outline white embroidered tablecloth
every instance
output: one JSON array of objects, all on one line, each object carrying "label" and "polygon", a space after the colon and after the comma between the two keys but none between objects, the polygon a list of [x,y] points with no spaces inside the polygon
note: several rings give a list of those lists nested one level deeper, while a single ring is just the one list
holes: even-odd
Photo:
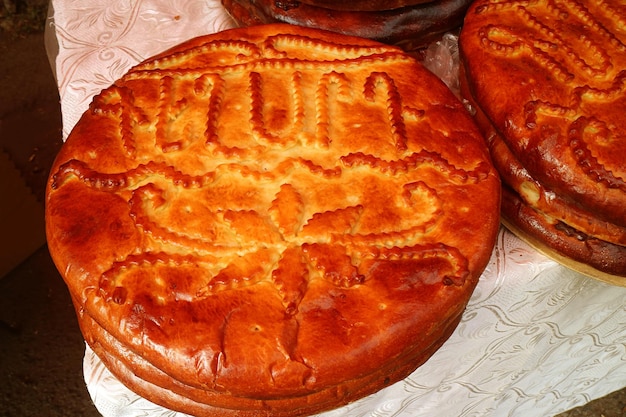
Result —
[{"label": "white embroidered tablecloth", "polygon": [[[502,228],[488,268],[484,273],[459,326],[451,337],[433,357],[405,380],[343,408],[325,413],[323,417],[356,416],[482,416],[501,416],[548,417],[578,406],[626,386],[626,289],[593,280],[571,271],[538,253]],[[191,37],[218,31],[232,26],[230,19],[221,7],[219,0],[167,0],[70,1],[52,0],[46,43],[59,86],[65,139],[88,105],[92,97],[124,74],[132,65]],[[112,376],[92,351],[87,346],[84,361],[85,382],[95,405],[104,417],[138,416],[175,417],[184,416],[153,404],[131,392]]]}]

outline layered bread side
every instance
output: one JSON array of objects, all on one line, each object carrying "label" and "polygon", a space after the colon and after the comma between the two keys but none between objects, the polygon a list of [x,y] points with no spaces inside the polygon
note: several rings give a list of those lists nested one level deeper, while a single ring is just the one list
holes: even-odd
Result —
[{"label": "layered bread side", "polygon": [[585,0],[557,3],[541,1],[527,4],[505,1],[480,0],[473,4],[467,14],[460,37],[463,95],[475,107],[476,117],[489,144],[492,157],[508,189],[504,195],[503,216],[509,224],[566,263],[568,259],[592,268],[583,268],[588,275],[607,277],[611,275],[626,276],[624,261],[626,253],[626,149],[622,145],[626,136],[626,35],[620,27],[626,8],[618,1],[608,1],[601,4]]},{"label": "layered bread side", "polygon": [[278,24],[236,29],[190,40],[138,65],[96,97],[67,140],[53,165],[47,192],[46,216],[49,251],[70,290],[86,340],[116,376],[133,390],[160,405],[195,415],[306,415],[346,404],[404,378],[432,355],[453,331],[490,257],[499,227],[500,181],[479,130],[466,109],[441,81],[399,48],[329,32]]}]

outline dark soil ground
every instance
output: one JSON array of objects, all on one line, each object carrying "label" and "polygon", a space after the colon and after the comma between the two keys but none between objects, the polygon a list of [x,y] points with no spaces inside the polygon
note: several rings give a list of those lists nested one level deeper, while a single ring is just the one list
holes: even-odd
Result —
[{"label": "dark soil ground", "polygon": [[[84,342],[79,332],[70,299],[44,245],[8,275],[0,278],[0,417],[45,416],[72,416],[95,417],[99,415],[90,400],[82,378],[82,356],[84,352]],[[47,6],[46,0],[4,0],[0,8],[0,150],[7,153],[38,200],[43,203],[45,184],[49,168],[61,144],[61,123],[59,99],[57,88],[44,47],[44,28]],[[558,417],[626,417],[626,388],[587,405],[562,414]],[[11,237],[3,234],[0,240],[5,245],[10,242]],[[1,196],[3,202],[12,196]]]}]

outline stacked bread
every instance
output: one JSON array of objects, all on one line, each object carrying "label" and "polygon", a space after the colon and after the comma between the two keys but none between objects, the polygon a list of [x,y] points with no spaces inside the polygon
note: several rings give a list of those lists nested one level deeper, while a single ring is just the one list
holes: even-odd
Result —
[{"label": "stacked bread", "polygon": [[438,79],[400,49],[368,40],[287,25],[268,25],[227,31],[194,39],[142,63],[97,96],[66,141],[53,166],[47,192],[46,217],[49,250],[70,291],[86,341],[116,377],[134,391],[157,404],[197,416],[299,416],[334,408],[376,391],[407,376],[431,356],[453,332],[490,257],[499,227],[500,182],[479,131],[466,109]]},{"label": "stacked bread", "polygon": [[538,248],[567,265],[589,275],[623,285],[626,267],[626,33],[624,26],[626,7],[622,1],[608,0],[601,2],[578,0],[563,2],[538,1],[527,3],[487,0],[478,0],[469,9],[460,37],[464,94],[473,104],[491,152],[504,184],[502,212],[506,224]]},{"label": "stacked bread", "polygon": [[222,0],[222,3],[237,23],[242,26],[280,22],[302,26],[322,29],[352,36],[358,36],[400,46],[406,50],[415,50],[423,47],[443,33],[460,27],[471,0],[356,0],[344,1],[322,0]]}]

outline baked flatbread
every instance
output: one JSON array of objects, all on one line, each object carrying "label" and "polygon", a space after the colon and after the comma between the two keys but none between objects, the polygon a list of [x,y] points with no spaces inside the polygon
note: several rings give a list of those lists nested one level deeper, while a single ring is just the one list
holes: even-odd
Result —
[{"label": "baked flatbread", "polygon": [[[459,39],[464,72],[461,76],[465,95],[484,116],[477,119],[490,144],[491,154],[504,182],[514,194],[505,193],[504,198],[514,198],[506,207],[516,207],[522,203],[532,210],[504,210],[503,215],[508,222],[538,239],[558,254],[590,265],[601,273],[626,276],[626,268],[623,261],[626,257],[626,148],[622,145],[626,139],[626,35],[623,29],[623,18],[626,14],[626,4],[614,0],[595,2],[587,0],[525,3],[503,1],[481,0],[471,4]],[[522,212],[526,212],[526,220],[518,219]],[[535,221],[527,221],[531,214]]]},{"label": "baked flatbread", "polygon": [[47,196],[46,217],[49,250],[72,295],[86,340],[120,380],[145,397],[164,406],[197,415],[305,415],[345,404],[404,378],[428,358],[452,333],[491,254],[499,225],[500,182],[479,131],[463,106],[437,78],[399,49],[363,39],[285,25],[272,25],[232,30],[194,39],[136,66],[112,86],[98,94],[65,143],[52,169]]}]

